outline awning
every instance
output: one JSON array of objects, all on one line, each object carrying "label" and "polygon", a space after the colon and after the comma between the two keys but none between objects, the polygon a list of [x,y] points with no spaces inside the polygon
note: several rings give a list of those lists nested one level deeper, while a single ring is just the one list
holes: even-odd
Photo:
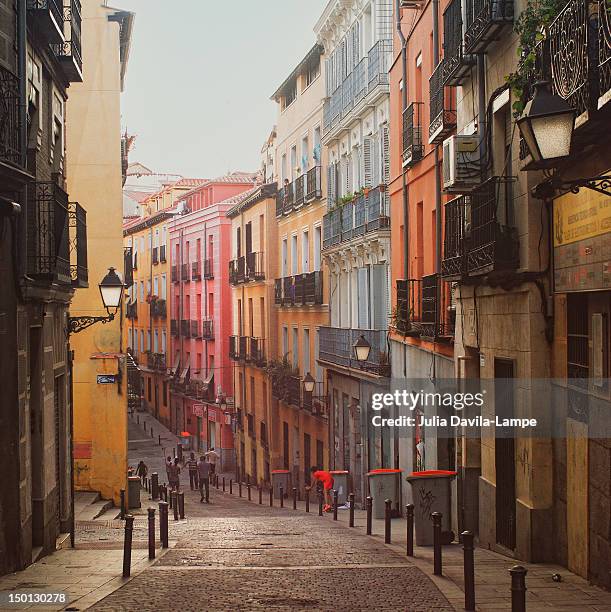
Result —
[{"label": "awning", "polygon": [[173,377],[177,376],[180,366],[180,356],[177,356],[176,359],[174,366],[171,370],[170,374]]},{"label": "awning", "polygon": [[190,366],[189,366],[185,368],[184,369],[181,374],[179,380],[180,383],[185,383],[189,382],[190,376]]},{"label": "awning", "polygon": [[212,369],[206,378],[203,382],[203,391],[206,392],[210,387],[210,385],[213,385],[214,377],[214,370],[213,371]]}]

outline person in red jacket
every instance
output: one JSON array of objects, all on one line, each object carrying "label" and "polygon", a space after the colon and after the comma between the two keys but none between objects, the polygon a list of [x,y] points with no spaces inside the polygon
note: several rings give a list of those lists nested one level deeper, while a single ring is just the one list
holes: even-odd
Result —
[{"label": "person in red jacket", "polygon": [[330,511],[332,508],[331,492],[333,488],[334,482],[333,476],[327,471],[319,469],[314,465],[311,469],[312,476],[316,483],[321,483],[323,488],[325,503],[323,510],[326,512]]}]

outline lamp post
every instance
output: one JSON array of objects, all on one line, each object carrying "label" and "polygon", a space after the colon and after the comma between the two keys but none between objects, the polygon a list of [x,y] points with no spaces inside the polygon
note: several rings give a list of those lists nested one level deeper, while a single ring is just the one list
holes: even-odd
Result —
[{"label": "lamp post", "polygon": [[361,335],[354,344],[353,348],[356,359],[362,366],[368,360],[371,350],[371,345],[363,335]]},{"label": "lamp post", "polygon": [[303,387],[305,392],[310,394],[314,392],[315,385],[316,383],[315,379],[311,376],[310,372],[307,372],[307,373],[303,380]]},{"label": "lamp post", "polygon": [[68,334],[77,333],[99,322],[104,324],[114,320],[116,313],[120,309],[124,286],[123,282],[116,272],[115,268],[110,267],[106,275],[99,284],[99,288],[103,304],[109,316],[90,317],[92,316],[68,317]]}]

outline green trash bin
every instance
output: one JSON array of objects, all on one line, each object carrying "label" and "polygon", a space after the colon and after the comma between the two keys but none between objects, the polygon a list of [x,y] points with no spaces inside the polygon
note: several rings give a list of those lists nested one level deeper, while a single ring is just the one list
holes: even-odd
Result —
[{"label": "green trash bin", "polygon": [[390,498],[393,515],[395,517],[399,515],[400,493],[400,475],[403,470],[382,468],[373,470],[367,473],[368,479],[369,495],[373,498],[372,505],[372,514],[375,519],[385,519],[385,500]]}]

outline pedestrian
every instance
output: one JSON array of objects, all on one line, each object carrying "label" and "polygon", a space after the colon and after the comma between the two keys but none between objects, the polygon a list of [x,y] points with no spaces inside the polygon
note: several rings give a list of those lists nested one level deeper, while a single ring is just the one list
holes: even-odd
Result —
[{"label": "pedestrian", "polygon": [[170,456],[169,455],[166,459],[165,464],[166,472],[168,483],[170,482],[170,469],[172,465],[172,460]]},{"label": "pedestrian", "polygon": [[171,490],[178,491],[180,484],[180,469],[178,456],[174,461],[169,467],[168,478]]},{"label": "pedestrian", "polygon": [[187,461],[187,465],[189,474],[190,488],[192,491],[198,489],[198,463],[193,452],[191,452],[189,460]]},{"label": "pedestrian", "polygon": [[332,509],[331,494],[331,490],[333,489],[334,479],[330,472],[320,469],[315,466],[311,467],[312,478],[313,477],[317,483],[321,483],[323,487],[323,491],[326,503],[323,509],[326,513]]},{"label": "pedestrian", "polygon": [[207,461],[205,456],[203,454],[197,464],[198,477],[199,483],[200,497],[200,503],[203,503],[204,499],[204,489],[205,491],[205,499],[206,503],[209,503],[209,479],[211,472],[211,464]]},{"label": "pedestrian", "polygon": [[209,451],[204,454],[206,458],[210,464],[210,472],[213,476],[216,472],[216,465],[217,461],[220,457],[213,446]]},{"label": "pedestrian", "polygon": [[136,469],[136,474],[140,477],[142,485],[144,485],[145,479],[148,473],[148,468],[146,464],[141,459]]}]

